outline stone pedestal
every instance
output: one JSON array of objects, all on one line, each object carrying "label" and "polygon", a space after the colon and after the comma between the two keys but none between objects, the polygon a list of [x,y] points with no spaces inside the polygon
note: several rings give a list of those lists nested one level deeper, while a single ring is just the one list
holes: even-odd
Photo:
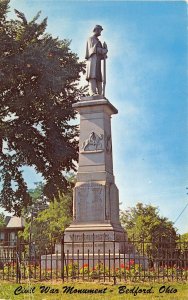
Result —
[{"label": "stone pedestal", "polygon": [[76,185],[74,189],[73,212],[73,222],[65,231],[65,252],[69,247],[67,242],[77,241],[77,249],[82,252],[82,241],[87,242],[87,249],[91,251],[93,246],[93,237],[95,244],[95,251],[102,251],[103,247],[102,245],[103,239],[117,242],[109,244],[107,251],[113,249],[114,245],[117,252],[124,252],[124,247],[122,242],[127,238],[126,234],[120,224],[119,217],[119,200],[118,191],[114,179],[113,171],[112,148],[111,123],[111,116],[118,113],[117,109],[105,98],[98,96],[93,97],[84,97],[72,106],[80,113],[80,128],[79,151],[79,164]]}]

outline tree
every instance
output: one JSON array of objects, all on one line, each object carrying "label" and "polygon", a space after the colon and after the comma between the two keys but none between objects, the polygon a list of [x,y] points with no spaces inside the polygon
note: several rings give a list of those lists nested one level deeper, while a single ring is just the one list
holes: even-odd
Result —
[{"label": "tree", "polygon": [[151,205],[145,205],[141,203],[137,203],[135,207],[132,207],[127,210],[123,211],[121,211],[120,216],[121,221],[122,225],[125,229],[127,231],[128,235],[131,238],[134,234],[134,238],[137,239],[143,238],[149,241],[151,241],[153,237],[157,237],[159,235],[163,235],[163,234],[167,236],[171,235],[172,236],[176,236],[176,231],[174,227],[173,228],[173,223],[168,220],[167,218],[163,217],[162,218],[159,214],[158,208]]},{"label": "tree", "polygon": [[78,158],[78,127],[69,122],[77,116],[71,105],[84,93],[84,88],[79,88],[77,84],[81,74],[85,69],[84,63],[78,61],[78,56],[69,49],[70,41],[54,38],[45,32],[47,19],[38,24],[39,12],[29,23],[23,14],[15,9],[18,19],[8,21],[6,17],[9,0],[0,1],[0,63],[1,67],[0,74],[0,173],[3,188],[0,197],[1,205],[8,211],[20,215],[23,207],[31,205],[32,199],[28,192],[27,186],[22,173],[22,166],[34,166],[36,172],[40,172],[45,179],[44,194],[50,199],[58,199],[60,194],[70,187],[64,174],[72,170],[76,170],[76,162]]},{"label": "tree", "polygon": [[72,188],[65,194],[60,194],[58,202],[56,199],[50,203],[48,208],[39,212],[34,216],[32,222],[30,216],[25,223],[25,227],[24,231],[20,235],[20,237],[23,237],[25,241],[33,242],[35,243],[36,251],[40,253],[44,252],[46,248],[51,250],[52,242],[56,242],[61,240],[63,233],[65,229],[70,223],[72,219]]},{"label": "tree", "polygon": [[34,242],[36,246],[37,251],[44,253],[45,249],[49,248],[50,250],[52,242],[61,241],[62,236],[65,229],[70,223],[72,219],[73,211],[73,191],[72,187],[75,183],[75,176],[72,172],[65,176],[68,182],[69,182],[70,188],[67,189],[66,193],[59,195],[59,200],[50,201],[44,197],[43,188],[44,190],[44,184],[41,182],[35,183],[36,187],[34,189],[30,189],[29,192],[32,198],[33,203],[31,207],[28,207],[27,211],[22,210],[22,215],[25,219],[25,226],[24,231],[19,234],[20,238],[22,238],[27,242]]},{"label": "tree", "polygon": [[181,241],[187,243],[188,243],[188,233],[185,233],[181,235]]},{"label": "tree", "polygon": [[42,199],[43,197],[44,183],[42,182],[35,182],[35,188],[31,189],[29,189],[29,193],[33,200],[32,202],[36,202],[38,199]]},{"label": "tree", "polygon": [[44,183],[42,182],[35,182],[35,188],[31,189],[28,190],[29,194],[32,199],[32,205],[28,206],[26,207],[28,208],[23,207],[21,215],[26,219],[32,215],[30,214],[34,211],[32,210],[39,211],[43,209],[47,207],[45,206],[48,206],[48,202],[50,201],[44,194]]},{"label": "tree", "polygon": [[5,225],[5,215],[2,213],[0,213],[0,229],[4,227]]},{"label": "tree", "polygon": [[188,233],[185,233],[180,236],[181,245],[181,249],[184,249],[186,252],[186,257],[188,257]]},{"label": "tree", "polygon": [[134,240],[136,242],[135,245],[139,251],[143,246],[141,242],[145,242],[143,248],[146,251],[150,251],[152,246],[152,257],[156,254],[161,255],[159,252],[159,249],[165,249],[169,248],[174,249],[176,244],[177,235],[176,230],[173,226],[173,223],[166,218],[159,215],[158,208],[151,205],[145,205],[141,203],[137,203],[135,207],[132,207],[125,211],[121,211],[120,216],[121,222],[127,233],[130,240]]}]

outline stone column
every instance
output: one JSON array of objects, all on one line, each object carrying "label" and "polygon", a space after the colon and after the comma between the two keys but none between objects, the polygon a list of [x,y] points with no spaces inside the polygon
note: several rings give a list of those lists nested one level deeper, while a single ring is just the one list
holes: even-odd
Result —
[{"label": "stone column", "polygon": [[119,241],[116,245],[117,251],[123,251],[120,241],[124,239],[126,235],[120,224],[119,217],[119,201],[118,190],[115,184],[113,172],[112,146],[111,125],[111,116],[118,113],[117,109],[105,98],[101,96],[95,96],[91,97],[84,97],[72,106],[80,113],[80,128],[79,151],[79,164],[77,176],[77,181],[74,190],[73,223],[65,230],[65,241],[72,241],[73,238],[81,242],[84,233],[86,242],[92,241],[94,235],[96,240],[102,240],[105,233],[105,239]]}]

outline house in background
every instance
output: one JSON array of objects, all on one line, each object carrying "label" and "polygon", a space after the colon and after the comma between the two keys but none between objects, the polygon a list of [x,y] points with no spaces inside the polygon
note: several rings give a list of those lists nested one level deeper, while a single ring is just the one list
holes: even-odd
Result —
[{"label": "house in background", "polygon": [[18,238],[18,232],[23,231],[24,229],[24,218],[22,217],[11,216],[7,216],[5,219],[5,225],[4,227],[0,229],[0,244],[2,244],[5,246],[12,246],[16,245],[16,242]]}]

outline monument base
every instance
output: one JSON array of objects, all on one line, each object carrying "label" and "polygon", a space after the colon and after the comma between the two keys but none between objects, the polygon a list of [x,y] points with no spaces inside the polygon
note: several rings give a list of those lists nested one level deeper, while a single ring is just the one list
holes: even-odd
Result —
[{"label": "monument base", "polygon": [[[101,254],[108,253],[125,253],[130,245],[128,245],[128,241],[126,232],[123,229],[120,224],[113,225],[109,223],[104,223],[100,224],[96,223],[81,223],[77,224],[73,223],[65,230],[64,241],[64,252],[73,253],[73,249],[75,254],[78,253],[101,253]],[[55,250],[59,252],[61,248],[61,245],[56,245]]]},{"label": "monument base", "polygon": [[[94,266],[105,265],[106,267],[106,272],[112,271],[113,273],[114,268],[121,268],[122,273],[126,267],[128,269],[127,273],[129,273],[129,268],[133,263],[140,266],[144,270],[148,270],[149,265],[149,261],[146,256],[142,256],[137,253],[121,254],[117,253],[93,254],[92,253],[84,256],[76,254],[72,255],[71,253],[64,255],[64,271],[66,276],[66,271],[69,266],[78,266],[77,272],[79,273],[79,267],[80,269],[87,265],[89,270],[94,270]],[[42,255],[41,258],[41,267],[43,270],[48,269],[54,270],[55,272],[62,271],[62,255],[56,251],[56,254]]]}]

